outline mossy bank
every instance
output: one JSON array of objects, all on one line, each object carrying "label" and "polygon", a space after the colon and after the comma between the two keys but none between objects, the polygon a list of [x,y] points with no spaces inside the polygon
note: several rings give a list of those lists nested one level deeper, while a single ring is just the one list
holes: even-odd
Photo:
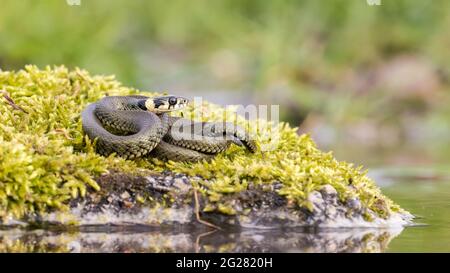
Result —
[{"label": "mossy bank", "polygon": [[[191,223],[198,211],[202,218],[219,225],[224,224],[249,224],[270,215],[261,225],[274,225],[273,220],[284,222],[289,225],[327,225],[346,218],[344,226],[351,226],[357,218],[359,224],[373,225],[383,223],[388,225],[393,217],[403,224],[409,221],[409,214],[384,195],[361,167],[355,167],[349,163],[336,161],[332,154],[320,151],[308,135],[297,135],[297,130],[284,123],[272,124],[258,119],[259,126],[267,126],[279,134],[273,151],[252,154],[239,147],[233,147],[210,162],[187,163],[169,162],[146,158],[130,161],[114,156],[104,157],[95,153],[93,143],[84,137],[81,127],[80,113],[86,105],[108,95],[142,94],[150,96],[158,93],[144,92],[123,86],[111,76],[93,76],[83,70],[76,69],[71,71],[64,67],[46,68],[42,70],[30,65],[19,71],[0,71],[1,112],[0,133],[0,217],[4,223],[19,220],[27,222],[44,221],[78,224],[111,223],[120,218],[127,222],[151,224],[176,222]],[[201,107],[190,107],[175,114],[187,117],[200,117],[205,121],[219,121],[225,116],[236,119],[237,123],[248,128],[252,126],[243,117],[232,115],[232,111],[204,101]],[[257,132],[255,136],[261,146],[273,140],[267,136],[267,131]],[[95,218],[95,213],[102,214],[101,218]]]}]

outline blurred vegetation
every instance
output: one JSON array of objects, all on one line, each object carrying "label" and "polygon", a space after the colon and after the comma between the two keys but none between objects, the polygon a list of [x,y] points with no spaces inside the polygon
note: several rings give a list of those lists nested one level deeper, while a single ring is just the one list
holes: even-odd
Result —
[{"label": "blurred vegetation", "polygon": [[[393,144],[400,144],[406,139],[431,141],[448,139],[450,129],[448,104],[449,90],[450,36],[446,34],[450,21],[450,2],[445,0],[382,0],[382,6],[370,6],[363,0],[293,1],[260,1],[254,0],[232,1],[138,0],[125,2],[118,0],[81,0],[81,6],[69,6],[65,0],[23,1],[4,0],[0,14],[0,67],[5,70],[18,69],[29,63],[38,65],[57,64],[82,67],[96,74],[114,74],[125,84],[146,89],[179,90],[221,90],[252,94],[251,103],[281,103],[282,118],[298,124],[306,119],[304,131],[330,124],[344,133],[343,138],[360,137],[366,142],[372,142],[364,132],[383,132],[374,143],[386,144],[385,138],[390,138]],[[350,132],[363,132],[356,136]]]}]

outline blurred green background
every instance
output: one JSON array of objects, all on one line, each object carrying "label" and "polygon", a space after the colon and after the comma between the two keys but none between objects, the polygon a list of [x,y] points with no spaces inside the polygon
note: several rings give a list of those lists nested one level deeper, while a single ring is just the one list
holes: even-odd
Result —
[{"label": "blurred green background", "polygon": [[[337,158],[369,166],[426,166],[427,172],[421,172],[414,168],[400,171],[403,181],[426,177],[425,183],[434,183],[433,190],[426,193],[416,184],[400,183],[397,187],[386,185],[386,190],[406,208],[423,214],[434,227],[425,231],[414,229],[395,243],[393,251],[418,250],[427,241],[427,251],[450,251],[449,197],[448,171],[450,139],[450,0],[381,0],[380,6],[369,6],[365,0],[290,1],[250,0],[233,1],[179,0],[164,1],[160,0],[80,0],[80,6],[68,5],[78,0],[20,0],[2,0],[0,11],[0,69],[5,70],[19,70],[26,64],[79,66],[95,74],[115,74],[124,84],[147,90],[159,90],[192,97],[198,94],[218,104],[280,104],[281,119],[300,127],[299,132],[310,132],[320,148],[333,150]],[[441,240],[439,247],[433,246],[433,240]]]},{"label": "blurred green background", "polygon": [[[3,0],[0,12],[0,67],[5,70],[18,69],[29,63],[40,65],[64,64],[70,67],[78,66],[98,74],[114,74],[125,84],[148,90],[167,90],[175,94],[199,95],[220,104],[281,104],[281,118],[301,127],[301,132],[311,132],[323,148],[338,148],[361,144],[370,148],[389,152],[394,147],[411,143],[415,154],[424,154],[423,149],[413,148],[429,144],[433,156],[441,161],[447,158],[441,146],[448,146],[450,131],[449,89],[450,39],[450,2],[445,0],[383,0],[380,6],[369,6],[365,0],[293,1],[220,1],[185,0],[161,1],[79,0],[80,6],[70,5],[78,0],[15,1]],[[363,163],[371,164],[371,160],[361,159]]]}]

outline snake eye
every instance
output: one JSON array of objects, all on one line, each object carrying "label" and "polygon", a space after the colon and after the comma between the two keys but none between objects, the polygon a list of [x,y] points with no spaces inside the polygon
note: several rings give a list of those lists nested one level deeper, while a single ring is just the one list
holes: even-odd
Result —
[{"label": "snake eye", "polygon": [[177,98],[175,97],[170,97],[168,100],[168,101],[170,105],[174,105],[177,104]]}]

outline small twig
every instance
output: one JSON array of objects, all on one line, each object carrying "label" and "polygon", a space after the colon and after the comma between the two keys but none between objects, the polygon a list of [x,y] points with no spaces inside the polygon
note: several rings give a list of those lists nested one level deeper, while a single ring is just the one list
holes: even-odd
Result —
[{"label": "small twig", "polygon": [[200,222],[200,223],[213,228],[216,229],[221,230],[221,228],[211,223],[201,219],[200,214],[200,209],[199,200],[198,196],[197,189],[194,188],[194,192],[195,208],[195,212],[197,221]]},{"label": "small twig", "polygon": [[15,103],[11,97],[9,95],[7,91],[3,90],[1,90],[1,92],[6,100],[6,102],[16,110],[19,110],[27,114],[30,114],[27,111]]},{"label": "small twig", "polygon": [[66,129],[60,129],[58,128],[54,130],[58,133],[59,133],[63,134],[65,138],[69,140],[73,140],[72,136],[71,138],[70,136]]},{"label": "small twig", "polygon": [[214,229],[216,230],[209,231],[205,233],[203,233],[199,235],[196,237],[195,248],[195,252],[198,253],[200,252],[201,248],[200,244],[200,240],[201,238],[209,235],[214,233],[218,231],[218,229]]},{"label": "small twig", "polygon": [[74,96],[78,96],[79,93],[81,89],[81,87],[78,81],[74,81],[76,82],[71,83],[72,89]]},{"label": "small twig", "polygon": [[88,80],[77,68],[76,73],[77,75],[85,81],[88,82]]}]

